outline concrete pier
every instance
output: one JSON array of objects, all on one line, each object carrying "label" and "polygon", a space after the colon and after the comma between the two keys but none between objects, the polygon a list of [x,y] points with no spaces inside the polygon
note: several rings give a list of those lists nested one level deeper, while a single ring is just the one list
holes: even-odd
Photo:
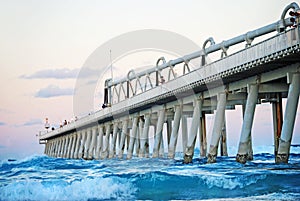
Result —
[{"label": "concrete pier", "polygon": [[[207,157],[207,163],[217,162],[218,150],[220,146],[220,156],[227,157],[227,141],[232,135],[225,115],[227,110],[235,110],[237,106],[243,108],[242,126],[236,156],[236,161],[243,164],[253,159],[252,136],[252,124],[260,118],[254,118],[255,111],[259,109],[256,105],[271,102],[273,130],[270,134],[270,140],[274,145],[275,163],[288,163],[299,99],[300,87],[300,30],[298,24],[292,23],[289,18],[284,19],[289,10],[300,13],[299,7],[295,2],[285,8],[281,18],[273,23],[251,31],[220,43],[215,43],[211,37],[206,41],[201,50],[185,55],[173,60],[167,61],[161,56],[154,67],[138,71],[130,70],[126,76],[117,80],[109,79],[105,80],[105,100],[102,108],[89,115],[77,119],[73,122],[55,130],[47,131],[39,134],[39,143],[45,144],[45,154],[51,157],[56,157],[89,160],[93,159],[100,160],[115,158],[124,159],[131,159],[135,157],[167,157],[173,159],[180,155],[183,163],[192,163],[196,148],[200,152],[199,158]],[[211,134],[206,125],[208,114],[214,114]],[[246,47],[229,53],[227,49],[238,44],[246,43]],[[275,33],[273,37],[265,38],[257,44],[251,44],[253,40],[271,33]],[[221,53],[223,57],[210,61],[206,59],[213,53]],[[283,98],[287,100],[284,114],[282,107]],[[165,81],[160,80],[162,75],[168,75]],[[210,146],[207,147],[207,138],[210,138]],[[181,148],[183,153],[176,154]],[[206,47],[207,42],[211,42],[210,46]],[[296,22],[300,20],[297,16]],[[200,66],[199,59],[202,61]]]}]

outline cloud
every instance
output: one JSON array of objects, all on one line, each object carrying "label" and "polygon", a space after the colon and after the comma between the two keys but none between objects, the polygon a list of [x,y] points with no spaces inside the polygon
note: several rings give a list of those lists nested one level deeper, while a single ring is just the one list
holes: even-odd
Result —
[{"label": "cloud", "polygon": [[30,120],[26,122],[23,124],[21,125],[24,126],[29,126],[38,125],[42,125],[43,123],[41,119],[30,119]]},{"label": "cloud", "polygon": [[20,78],[25,79],[75,79],[79,78],[98,77],[102,72],[98,69],[86,68],[78,69],[80,68],[73,69],[64,68],[60,69],[47,69],[38,71],[30,75],[21,75]]},{"label": "cloud", "polygon": [[3,126],[7,124],[4,122],[0,122],[0,126]]},{"label": "cloud", "polygon": [[41,119],[30,119],[30,120],[23,122],[25,123],[15,124],[14,127],[26,127],[39,125],[40,126],[44,124]]},{"label": "cloud", "polygon": [[50,85],[45,88],[40,89],[37,93],[36,91],[35,97],[42,98],[46,98],[62,96],[68,96],[73,95],[74,91],[73,89],[69,88],[61,88],[57,86],[51,85]]},{"label": "cloud", "polygon": [[7,147],[3,145],[0,145],[0,149],[3,149]]},{"label": "cloud", "polygon": [[41,70],[34,73],[30,75],[21,75],[20,78],[29,79],[43,79],[47,78],[60,79],[72,79],[77,78],[78,74],[80,69],[72,69],[65,68],[61,69],[51,69]]}]

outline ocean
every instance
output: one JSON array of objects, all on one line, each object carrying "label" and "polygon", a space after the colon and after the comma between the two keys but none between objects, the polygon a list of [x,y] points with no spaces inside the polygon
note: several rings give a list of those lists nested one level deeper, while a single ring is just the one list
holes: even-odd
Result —
[{"label": "ocean", "polygon": [[293,201],[300,200],[300,145],[292,145],[289,164],[274,164],[273,146],[259,147],[254,147],[254,160],[248,162],[244,165],[235,161],[236,148],[229,148],[229,157],[217,157],[217,163],[207,164],[205,158],[199,158],[199,151],[197,150],[192,164],[182,164],[182,154],[178,153],[174,160],[167,159],[135,158],[128,160],[113,159],[109,160],[75,160],[49,157],[44,155],[37,155],[14,161],[2,160],[0,164],[0,201],[19,200],[88,200],[94,201],[99,200],[227,200],[289,200]]}]

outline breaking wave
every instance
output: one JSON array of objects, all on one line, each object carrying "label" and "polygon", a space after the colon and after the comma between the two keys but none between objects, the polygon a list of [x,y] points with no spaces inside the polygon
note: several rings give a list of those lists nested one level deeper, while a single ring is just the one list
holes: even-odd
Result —
[{"label": "breaking wave", "polygon": [[162,159],[145,159],[135,158],[131,160],[120,160],[116,159],[108,160],[92,161],[52,158],[45,156],[32,156],[21,160],[13,161],[4,160],[0,162],[0,200],[6,201],[13,200],[134,200],[138,199],[143,200],[148,199],[155,200],[186,199],[211,200],[300,200],[300,145],[291,148],[290,164],[275,164],[273,155],[270,147],[258,148],[259,152],[254,155],[254,160],[248,162],[244,165],[235,162],[235,157],[218,157],[216,164],[206,164],[206,159],[194,159],[192,164],[184,165],[180,156],[176,160]]}]

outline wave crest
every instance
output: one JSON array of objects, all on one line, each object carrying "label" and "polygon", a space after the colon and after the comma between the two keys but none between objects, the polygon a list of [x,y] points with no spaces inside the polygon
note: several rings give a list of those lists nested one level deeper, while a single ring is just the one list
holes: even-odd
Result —
[{"label": "wave crest", "polygon": [[112,177],[110,178],[106,178],[86,179],[78,181],[68,182],[61,181],[51,182],[26,181],[18,182],[14,182],[6,186],[0,187],[0,200],[7,200],[5,201],[14,200],[76,200],[80,201],[89,200],[98,200],[109,199],[124,200],[133,199],[136,189],[131,183],[124,179],[116,177]]}]

